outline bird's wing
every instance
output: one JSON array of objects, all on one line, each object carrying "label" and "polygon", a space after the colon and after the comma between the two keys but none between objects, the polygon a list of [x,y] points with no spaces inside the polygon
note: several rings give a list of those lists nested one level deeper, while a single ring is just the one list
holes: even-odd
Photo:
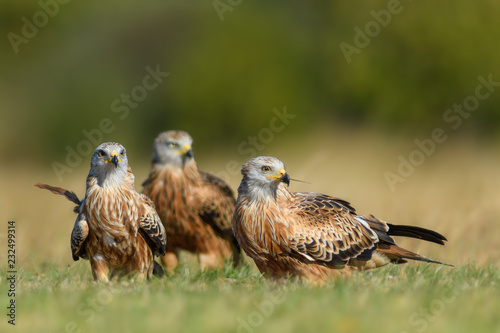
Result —
[{"label": "bird's wing", "polygon": [[235,199],[232,191],[224,181],[217,177],[211,174],[203,172],[199,172],[202,180],[202,185],[200,188],[201,193],[199,193],[202,200],[199,212],[200,217],[215,230],[215,232],[224,238],[234,238],[232,233],[231,222],[235,207]]},{"label": "bird's wing", "polygon": [[359,218],[353,213],[354,209],[346,202],[330,196],[314,193],[295,193],[288,206],[289,220],[291,221],[288,232],[289,245],[292,255],[306,262],[312,262],[328,266],[344,265],[351,259],[362,260],[369,260],[378,243],[378,238],[376,234],[363,219]]},{"label": "bird's wing", "polygon": [[89,233],[89,227],[86,219],[84,214],[79,214],[75,222],[71,235],[71,249],[73,258],[76,262],[79,258],[88,259],[86,251],[86,246],[85,248],[87,238]]},{"label": "bird's wing", "polygon": [[49,185],[47,184],[37,183],[33,186],[51,191],[52,193],[61,195],[65,197],[70,201],[76,204],[77,205],[74,209],[74,213],[79,213],[79,210],[83,200],[80,200],[77,195],[73,192],[62,188]]},{"label": "bird's wing", "polygon": [[166,250],[166,243],[167,241],[165,229],[162,223],[160,218],[156,212],[154,204],[150,198],[143,194],[139,193],[139,197],[142,203],[143,208],[140,217],[140,222],[139,231],[144,238],[155,255],[161,255],[165,254]]}]

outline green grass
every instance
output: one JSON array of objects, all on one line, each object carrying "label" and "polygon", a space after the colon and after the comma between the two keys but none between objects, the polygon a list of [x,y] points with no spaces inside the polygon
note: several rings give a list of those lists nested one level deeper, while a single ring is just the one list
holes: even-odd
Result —
[{"label": "green grass", "polygon": [[[274,282],[265,279],[250,266],[234,269],[229,266],[217,271],[201,272],[184,264],[171,275],[139,283],[126,279],[105,284],[97,284],[92,281],[88,262],[78,262],[65,269],[50,264],[19,271],[16,327],[7,326],[5,314],[0,325],[2,332],[251,332],[312,332],[316,331],[339,332],[491,332],[500,330],[500,271],[493,266],[479,267],[472,265],[450,268],[438,265],[416,264],[388,267],[355,275],[352,279],[339,280],[320,287],[311,286],[297,281]],[[8,301],[6,271],[2,270],[1,291],[2,309]]]}]

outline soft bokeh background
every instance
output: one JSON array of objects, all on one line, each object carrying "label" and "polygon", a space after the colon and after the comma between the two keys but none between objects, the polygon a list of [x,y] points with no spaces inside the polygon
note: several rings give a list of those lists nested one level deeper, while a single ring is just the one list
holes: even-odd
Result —
[{"label": "soft bokeh background", "polygon": [[[220,15],[212,2],[113,1],[60,4],[55,15],[31,38],[17,46],[17,54],[9,41],[8,33],[22,35],[25,22],[40,16],[41,6],[35,2],[4,1],[0,5],[1,25],[5,36],[0,53],[2,117],[0,132],[2,219],[17,219],[21,234],[43,236],[19,245],[26,248],[20,256],[50,253],[52,259],[70,262],[69,256],[56,245],[65,246],[73,218],[69,203],[31,186],[38,181],[70,188],[83,195],[89,157],[89,141],[83,131],[95,131],[107,117],[113,130],[103,134],[102,141],[117,141],[125,145],[139,184],[146,178],[152,140],[161,130],[183,129],[193,134],[198,163],[202,169],[218,173],[236,189],[240,179],[238,167],[254,153],[280,156],[294,176],[312,184],[294,184],[294,189],[329,193],[351,200],[360,212],[371,212],[394,222],[432,226],[450,236],[452,241],[439,257],[456,262],[498,262],[496,251],[476,253],[479,248],[492,249],[500,232],[496,216],[498,150],[500,127],[500,92],[493,92],[455,131],[442,119],[445,111],[474,93],[480,76],[500,82],[498,2],[401,2],[400,9],[361,52],[351,54],[348,62],[339,45],[343,42],[355,46],[356,27],[363,30],[375,21],[370,11],[387,11],[388,1],[374,1],[369,6],[346,2],[278,2],[259,4],[245,1]],[[392,191],[383,174],[387,171],[397,173],[400,155],[406,158],[417,148],[413,140],[427,140],[434,128],[443,128],[447,136],[404,183],[397,183]],[[111,103],[141,86],[150,67],[170,74],[126,113],[113,111],[127,104],[119,101],[114,110]],[[295,116],[285,125],[273,121],[276,110]],[[68,148],[77,152],[81,162],[67,164]],[[53,163],[69,167],[58,176]],[[488,244],[483,237],[491,237],[494,244]]]},{"label": "soft bokeh background", "polygon": [[[438,260],[456,264],[498,265],[500,258],[499,190],[500,142],[500,91],[493,92],[455,131],[443,118],[445,111],[475,93],[479,75],[500,83],[499,1],[401,1],[401,11],[348,62],[339,45],[343,42],[355,45],[356,27],[363,29],[375,19],[369,11],[387,10],[388,1],[355,2],[351,1],[283,1],[261,2],[244,1],[219,16],[212,1],[72,1],[59,7],[57,13],[15,52],[8,38],[8,33],[22,34],[25,17],[30,23],[41,8],[37,1],[0,1],[0,27],[3,34],[0,51],[0,219],[0,241],[4,244],[8,219],[17,220],[18,264],[39,269],[44,262],[62,268],[72,264],[68,239],[75,218],[70,202],[32,187],[34,182],[42,182],[75,190],[82,197],[91,153],[79,154],[81,160],[58,178],[52,164],[66,164],[68,148],[76,150],[88,141],[83,131],[95,130],[104,118],[109,118],[114,130],[103,135],[102,141],[118,141],[127,148],[130,162],[137,178],[137,190],[147,175],[152,141],[159,132],[169,129],[184,129],[194,137],[195,156],[201,169],[215,173],[227,180],[235,190],[239,183],[238,166],[252,156],[251,147],[259,154],[275,155],[283,160],[292,176],[311,183],[292,183],[293,190],[323,192],[349,200],[362,213],[372,213],[391,222],[432,228],[446,235],[450,242],[444,247],[400,239],[401,245]],[[399,155],[407,159],[417,148],[413,140],[427,140],[435,128],[443,128],[448,139],[437,147],[405,181],[391,189],[383,173],[398,173]],[[149,66],[170,74],[123,118],[123,112],[113,112],[112,103],[142,84]],[[282,130],[272,132],[275,114],[285,110],[293,116]],[[5,250],[1,250],[0,259],[5,262]]]},{"label": "soft bokeh background", "polygon": [[[349,64],[339,46],[343,41],[354,46],[355,26],[363,29],[373,18],[369,11],[386,10],[388,1],[373,1],[366,5],[344,1],[275,1],[266,5],[246,1],[224,13],[222,22],[211,1],[112,1],[72,2],[59,6],[59,11],[25,44],[20,44],[16,54],[7,37],[9,32],[21,35],[24,16],[30,21],[41,8],[36,1],[1,1],[0,20],[3,33],[1,53],[2,147],[2,156],[9,156],[7,163],[26,160],[47,165],[64,157],[66,145],[74,147],[83,139],[82,130],[96,128],[102,118],[110,118],[117,127],[105,140],[117,139],[140,157],[148,157],[151,139],[165,128],[182,128],[191,132],[196,140],[199,153],[207,149],[231,150],[247,136],[268,125],[272,108],[285,106],[300,118],[283,134],[294,138],[308,136],[315,132],[318,124],[372,128],[384,135],[404,134],[413,138],[443,124],[442,116],[445,110],[474,92],[478,76],[493,75],[494,80],[500,81],[499,43],[498,2],[434,1],[401,2],[401,10],[359,54],[353,54]],[[112,102],[142,82],[147,65],[171,74],[122,120],[111,109]],[[469,132],[493,135],[498,133],[500,93],[480,103],[480,109],[460,128],[460,134]]]}]

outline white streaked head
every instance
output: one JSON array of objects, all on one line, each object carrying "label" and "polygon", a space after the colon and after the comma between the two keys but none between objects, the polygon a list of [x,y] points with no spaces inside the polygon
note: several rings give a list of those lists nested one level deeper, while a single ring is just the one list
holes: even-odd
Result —
[{"label": "white streaked head", "polygon": [[237,193],[247,195],[252,199],[268,199],[275,197],[278,187],[282,182],[288,186],[290,182],[290,178],[288,174],[285,170],[284,164],[278,158],[267,156],[258,156],[260,157],[253,158],[243,164],[241,172],[244,175]]},{"label": "white streaked head", "polygon": [[155,140],[153,147],[153,154],[152,163],[166,166],[182,168],[189,162],[193,160],[193,156],[192,145],[193,141],[191,137],[187,132],[176,130],[172,130],[161,133]]},{"label": "white streaked head", "polygon": [[92,156],[91,161],[90,175],[96,177],[101,186],[110,186],[122,184],[124,182],[127,175],[128,164],[128,160],[125,148],[121,144],[113,142],[106,142],[108,143],[103,143],[97,147]]}]

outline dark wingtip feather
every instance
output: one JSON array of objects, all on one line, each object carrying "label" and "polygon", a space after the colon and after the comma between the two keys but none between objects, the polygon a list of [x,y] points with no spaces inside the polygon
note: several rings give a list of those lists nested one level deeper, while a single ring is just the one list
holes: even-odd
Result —
[{"label": "dark wingtip feather", "polygon": [[413,257],[411,258],[406,258],[409,259],[419,261],[427,262],[430,263],[443,265],[451,267],[454,267],[454,265],[449,264],[437,261],[423,257]]},{"label": "dark wingtip feather", "polygon": [[74,203],[79,207],[81,203],[81,202],[77,195],[73,192],[62,188],[49,185],[40,183],[35,183],[34,186],[39,188],[48,190],[55,194],[57,194],[61,195],[65,197],[70,201]]},{"label": "dark wingtip feather", "polygon": [[399,236],[415,238],[424,240],[442,245],[444,245],[444,241],[448,240],[442,235],[432,230],[414,226],[402,225],[394,225],[388,223],[389,229],[387,233],[391,236]]},{"label": "dark wingtip feather", "polygon": [[160,278],[164,277],[165,273],[161,265],[155,261],[153,261],[154,265],[153,270],[153,275],[159,278]]},{"label": "dark wingtip feather", "polygon": [[243,262],[243,257],[242,250],[236,238],[233,233],[232,237],[231,242],[232,240],[232,250],[233,254],[232,256],[233,262],[235,266],[240,266],[244,261]]}]

